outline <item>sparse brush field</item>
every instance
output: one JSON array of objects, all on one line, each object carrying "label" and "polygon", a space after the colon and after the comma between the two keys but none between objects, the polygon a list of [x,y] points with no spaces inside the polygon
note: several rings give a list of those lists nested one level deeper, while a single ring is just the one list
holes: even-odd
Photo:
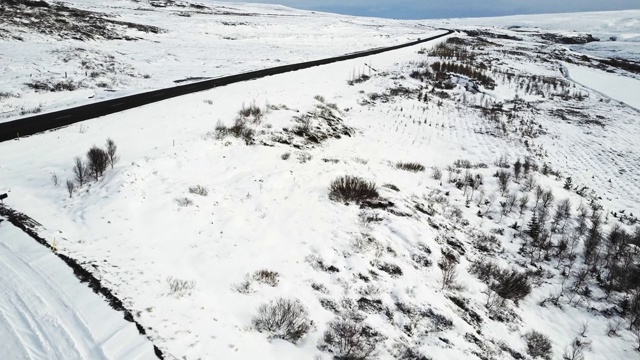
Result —
[{"label": "sparse brush field", "polygon": [[[85,263],[120,295],[156,346],[177,358],[275,359],[640,359],[640,252],[640,161],[638,111],[564,77],[556,58],[581,59],[551,46],[547,39],[511,30],[482,29],[421,46],[371,57],[378,71],[365,81],[353,81],[353,71],[362,61],[351,61],[243,83],[167,101],[36,136],[0,144],[4,187],[12,189],[10,205],[43,223],[38,233],[48,240],[56,238],[59,250]],[[120,161],[68,193],[54,181],[74,176],[68,160],[103,141],[105,133],[117,140]]]}]

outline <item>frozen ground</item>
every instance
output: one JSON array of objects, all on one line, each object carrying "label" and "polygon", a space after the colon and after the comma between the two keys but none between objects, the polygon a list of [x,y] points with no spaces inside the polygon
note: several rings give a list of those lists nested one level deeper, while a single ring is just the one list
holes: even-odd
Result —
[{"label": "frozen ground", "polygon": [[122,314],[111,309],[104,301],[78,280],[63,261],[6,221],[0,218],[0,307],[0,332],[2,336],[0,351],[3,359],[142,359],[156,359],[152,344],[137,332],[135,325],[122,319]]},{"label": "frozen ground", "polygon": [[[560,359],[574,339],[590,342],[585,359],[639,359],[637,336],[628,330],[631,308],[620,305],[631,296],[622,291],[605,292],[600,284],[610,274],[606,267],[596,276],[584,262],[586,235],[578,235],[580,209],[601,215],[599,261],[611,263],[609,233],[617,225],[632,235],[620,258],[632,253],[631,264],[639,263],[634,247],[640,244],[636,215],[640,213],[640,161],[638,111],[600,94],[620,87],[635,74],[605,66],[611,85],[587,84],[596,62],[569,48],[515,30],[461,25],[461,33],[448,37],[447,48],[434,48],[441,41],[369,57],[227,86],[72,125],[63,129],[0,144],[0,193],[9,192],[8,204],[41,222],[40,236],[57,240],[59,251],[79,260],[116,294],[167,356],[182,359],[331,359],[324,337],[330,321],[341,318],[357,319],[385,339],[377,337],[375,359],[531,359],[523,336],[534,329],[550,337],[552,359]],[[524,176],[501,190],[495,175],[504,170],[514,175],[515,160],[527,159],[538,166],[529,179],[555,196],[546,216],[553,216],[562,200],[569,199],[571,216],[559,230],[547,225],[549,243],[538,254],[525,231],[533,216],[544,216],[545,208]],[[258,331],[252,323],[259,306],[279,297],[301,300],[314,324],[296,344],[271,337],[279,335]],[[526,275],[533,291],[518,303],[508,300],[499,307],[487,283],[472,273],[473,264],[487,259]],[[75,188],[70,197],[63,183],[73,179],[72,162],[94,145],[103,146],[107,136],[116,141],[120,160],[99,179]],[[341,175],[355,175],[375,182],[381,197],[389,202],[359,206],[330,200],[328,185]],[[253,104],[261,108],[262,119],[244,124],[255,132],[251,140],[216,136],[216,128],[233,125],[240,109]],[[456,259],[459,287],[445,287],[438,263],[448,256]],[[436,74],[435,62],[469,63],[480,72],[468,77],[460,67]],[[417,162],[426,168],[415,172],[398,169],[397,162]],[[512,197],[529,199],[523,209],[506,210]],[[570,75],[585,87],[564,78],[561,68],[571,61]],[[462,183],[466,173],[478,180],[473,190]],[[560,251],[563,240],[572,240],[569,250]],[[256,275],[261,269],[277,273],[269,277]],[[433,178],[436,169],[443,173],[440,179]]]}]

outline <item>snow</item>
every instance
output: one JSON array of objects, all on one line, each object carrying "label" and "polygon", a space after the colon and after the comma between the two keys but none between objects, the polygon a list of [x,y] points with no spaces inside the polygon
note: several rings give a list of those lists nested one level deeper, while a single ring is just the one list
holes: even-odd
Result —
[{"label": "snow", "polygon": [[618,74],[605,72],[600,70],[567,64],[563,65],[568,68],[570,78],[580,84],[599,92],[604,95],[613,99],[627,104],[639,110],[640,110],[640,98],[638,95],[640,92],[640,80],[626,76],[622,76]]},{"label": "snow", "polygon": [[0,331],[3,335],[0,350],[4,359],[156,359],[152,344],[137,332],[135,325],[124,320],[121,313],[114,311],[85,285],[80,284],[70,268],[52,253],[6,221],[0,221],[0,292]]},{"label": "snow", "polygon": [[[176,81],[192,78],[211,78],[292,63],[320,59],[368,49],[400,44],[430,36],[438,31],[420,22],[352,17],[298,10],[275,5],[251,4],[231,4],[223,2],[206,1],[204,10],[178,6],[154,7],[147,2],[119,1],[83,1],[74,0],[65,2],[68,6],[103,13],[117,20],[155,26],[168,31],[158,34],[127,30],[126,34],[138,39],[137,41],[115,40],[82,41],[71,39],[60,40],[22,29],[7,28],[21,36],[23,41],[0,38],[0,45],[4,50],[0,56],[0,92],[13,94],[4,100],[0,95],[0,122],[28,115],[29,111],[47,111],[125,95],[133,92],[174,86]],[[36,92],[25,85],[35,81],[49,82],[72,81],[80,86],[78,90],[69,92]]]},{"label": "snow", "polygon": [[[498,344],[502,343],[522,354],[527,353],[522,336],[533,329],[551,337],[554,358],[559,358],[585,322],[592,347],[586,358],[622,360],[639,358],[636,340],[624,321],[619,337],[607,336],[607,326],[616,320],[599,313],[611,306],[593,280],[588,284],[595,294],[574,304],[540,306],[541,301],[563,289],[562,277],[554,262],[532,261],[518,252],[524,239],[509,227],[516,221],[521,227],[529,221],[532,213],[500,215],[495,161],[504,154],[511,163],[528,156],[561,172],[558,178],[535,173],[535,180],[559,199],[571,199],[573,212],[593,201],[603,206],[604,215],[613,212],[640,213],[640,131],[637,111],[608,97],[620,100],[613,90],[632,78],[606,73],[616,83],[591,82],[597,71],[573,66],[565,89],[546,87],[542,94],[526,89],[526,80],[533,76],[563,80],[558,62],[546,59],[565,46],[552,46],[527,37],[522,42],[490,37],[481,57],[495,59],[488,74],[496,80],[497,88],[473,94],[458,86],[447,93],[453,98],[441,100],[423,83],[409,76],[411,70],[437,59],[418,53],[443,41],[232,85],[160,102],[14,141],[0,143],[0,193],[9,192],[7,204],[44,224],[38,231],[46,240],[56,239],[59,251],[77,259],[118,296],[158,347],[169,356],[182,359],[330,359],[317,346],[329,322],[338,316],[326,306],[332,302],[341,314],[362,298],[380,300],[389,313],[363,311],[365,322],[389,338],[378,345],[378,359],[398,359],[392,345],[402,343],[435,359],[514,358]],[[321,47],[297,48],[302,43],[284,39],[282,48],[258,48],[253,57],[300,57],[350,51],[350,35],[375,22],[378,31],[389,31],[390,39],[362,33],[363,47],[402,41],[405,33],[398,22],[307,14],[289,23],[264,17],[248,19],[280,30],[275,39],[300,31],[300,37],[326,41]],[[509,303],[512,320],[501,322],[485,307],[487,286],[468,271],[471,264],[479,259],[492,259],[504,267],[546,273],[519,307]],[[307,307],[315,327],[296,345],[253,330],[252,319],[260,305],[279,297],[298,299]],[[337,104],[331,112],[355,130],[354,135],[296,147],[271,140],[298,125],[294,117],[329,109],[328,103]],[[116,141],[120,160],[103,178],[77,189],[70,198],[63,186],[51,183],[52,173],[64,180],[73,178],[71,167],[74,156],[81,156],[93,145],[102,146],[108,136]],[[327,187],[337,176],[356,175],[375,182],[382,196],[394,203],[393,212],[331,202]],[[216,139],[213,133],[218,122],[231,126],[240,107],[254,102],[264,110],[271,104],[261,123],[250,125],[267,145],[248,146],[236,138]],[[459,158],[487,165],[468,170],[485,178],[482,195],[479,188],[471,199],[448,180],[446,168]],[[449,250],[457,255],[460,290],[443,290],[438,262]],[[488,255],[473,247],[473,233],[499,230],[502,251]],[[399,303],[450,318],[451,326],[435,330],[431,320],[399,311]],[[505,109],[521,106],[516,118],[487,119],[475,106],[501,103]],[[417,93],[373,101],[371,95],[398,86],[423,90],[429,101],[417,100]],[[245,56],[230,48],[215,62],[224,71],[265,65],[239,61],[240,66],[224,59]],[[279,284],[273,287],[251,279],[261,268],[279,273]],[[171,293],[168,278],[193,282],[193,288],[183,294]],[[398,162],[416,161],[428,167],[426,172],[412,173],[395,168]],[[259,5],[233,5],[248,12],[296,11]],[[576,185],[589,187],[584,197],[562,187],[568,175]],[[320,24],[336,28],[333,40],[312,29]],[[398,265],[403,274],[393,276],[379,269],[382,263]],[[163,18],[170,9],[135,14],[143,19]],[[197,43],[186,43],[194,48],[177,58],[189,68]],[[372,79],[350,87],[354,74],[369,73]],[[132,16],[127,2],[117,2],[111,10]],[[198,184],[209,189],[206,196],[195,195],[187,189]],[[258,43],[257,28],[242,30],[243,36]],[[416,255],[426,256],[433,264],[425,267],[414,261]],[[431,178],[433,166],[445,172],[441,181]],[[509,192],[525,195],[520,184],[512,183]],[[454,304],[451,298],[465,299],[468,311]],[[350,19],[346,28],[337,27],[336,19]],[[110,53],[109,44],[87,43]],[[498,71],[521,75],[523,80],[513,80]],[[619,222],[609,215],[604,230]],[[175,79],[168,67],[161,80]],[[178,199],[190,198],[191,206],[180,206]],[[515,34],[511,29],[492,29],[501,34]],[[238,291],[244,281],[249,281],[248,291]],[[475,25],[460,25],[467,29],[486,29]],[[323,271],[323,267],[334,266],[339,272]],[[312,125],[325,124],[320,118],[313,118]],[[128,91],[147,86],[134,83]],[[495,195],[492,206],[482,203]],[[102,5],[98,2],[87,2],[87,7]],[[472,310],[480,323],[470,320]],[[532,136],[522,133],[530,125]],[[382,184],[398,186],[397,192]],[[431,216],[418,209],[432,209]],[[463,33],[454,35],[470,41]],[[370,72],[365,63],[378,70]]]},{"label": "snow", "polygon": [[487,18],[448,19],[441,21],[448,26],[457,25],[477,26],[482,25],[497,28],[510,28],[521,34],[528,32],[544,30],[568,34],[577,32],[590,33],[600,41],[579,45],[570,45],[566,47],[577,51],[595,56],[621,58],[639,62],[640,56],[640,10],[625,10],[623,11],[588,12],[581,13],[521,15]]}]

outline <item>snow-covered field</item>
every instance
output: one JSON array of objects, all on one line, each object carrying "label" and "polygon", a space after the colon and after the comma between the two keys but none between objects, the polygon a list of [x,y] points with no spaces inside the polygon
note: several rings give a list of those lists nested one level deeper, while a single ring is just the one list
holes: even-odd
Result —
[{"label": "snow-covered field", "polygon": [[[59,251],[79,260],[118,296],[169,359],[327,359],[341,354],[324,334],[336,318],[351,322],[376,346],[367,359],[530,359],[525,335],[534,329],[550,338],[552,359],[562,359],[577,339],[586,359],[639,359],[637,335],[627,329],[632,315],[637,294],[614,290],[607,293],[601,285],[612,276],[609,234],[616,224],[632,235],[619,259],[632,255],[625,271],[638,273],[636,247],[640,242],[636,216],[640,213],[640,129],[637,110],[610,98],[636,105],[620,88],[636,83],[635,74],[613,67],[595,70],[595,59],[584,60],[577,49],[508,28],[506,19],[485,19],[482,26],[459,24],[461,32],[426,45],[232,85],[157,103],[14,141],[0,143],[0,193],[9,192],[7,204],[41,222],[40,236],[57,242]],[[294,16],[269,25],[326,43],[312,52],[295,41],[269,51],[246,44],[240,48],[291,60],[348,52],[349,35],[327,39],[312,27],[343,20],[350,25],[335,32],[349,34],[374,21],[380,26],[357,43],[365,47],[402,42],[413,36],[410,27],[441,22],[413,22],[399,30],[399,22],[305,13],[304,21]],[[261,305],[280,297],[300,300],[313,323],[297,343],[276,338],[281,332],[259,331],[253,322]],[[103,147],[107,138],[115,140],[119,161],[101,177],[67,192],[64,180],[73,180],[72,161],[94,145]],[[474,265],[485,259],[526,275],[532,292],[519,301],[498,301],[495,282],[480,280]],[[375,182],[382,201],[360,205],[332,201],[329,196],[330,182],[346,174]],[[580,209],[587,213],[586,228],[592,212],[602,216],[597,257],[601,267],[584,264],[587,235],[580,230]],[[261,117],[242,124],[255,132],[247,140],[221,135],[223,126],[231,127],[240,110],[254,104],[261,109]],[[131,22],[169,15],[171,7],[132,14],[127,8],[135,3],[119,2],[110,9]],[[546,242],[536,246],[526,231],[534,215],[548,217]],[[477,72],[469,77],[460,67],[438,73],[432,65],[464,58]],[[443,260],[454,259],[458,274],[454,284],[443,284]],[[294,12],[287,9],[248,5],[230,6],[245,12]],[[551,225],[564,198],[570,200],[570,217]],[[527,160],[538,167],[516,178],[515,163]],[[208,60],[231,71],[252,68],[246,57],[241,68],[222,60]],[[242,36],[261,43],[262,28],[244,29]],[[398,163],[416,162],[426,167],[415,172],[400,169]],[[503,171],[512,175],[502,190],[497,177]],[[575,14],[575,24],[593,20],[592,15]],[[242,20],[265,24],[270,17],[246,17]],[[541,193],[551,191],[555,198],[546,203]],[[105,50],[103,41],[83,43]],[[505,21],[503,28],[492,28],[491,21]],[[383,41],[376,35],[380,30],[392,36]],[[166,73],[152,81],[174,79]],[[564,77],[562,67],[569,67],[569,79]],[[617,13],[620,19],[638,12]],[[115,354],[106,358],[130,358]]]},{"label": "snow-covered field", "polygon": [[9,223],[0,218],[0,323],[1,334],[0,351],[4,359],[156,359],[152,345],[145,337],[138,335],[135,325],[122,319],[122,315],[111,309],[104,301],[78,280],[64,262]]},{"label": "snow-covered field", "polygon": [[[106,18],[160,28],[159,34],[120,26],[112,26],[113,32],[121,36],[129,36],[128,40],[108,40],[96,35],[93,41],[78,40],[94,30],[88,26],[76,31],[60,31],[52,36],[30,30],[38,18],[25,15],[19,26],[8,22],[0,28],[20,38],[3,37],[0,31],[0,103],[0,122],[32,113],[81,104],[103,99],[126,95],[136,91],[174,86],[176,82],[211,78],[286,64],[324,58],[374,48],[399,44],[434,34],[434,28],[417,21],[395,21],[371,18],[359,18],[298,10],[275,5],[233,4],[206,0],[195,7],[186,2],[117,0],[108,2],[100,1],[73,0],[64,2],[69,8],[87,10]],[[68,84],[74,91],[49,91],[32,89],[41,82],[53,87],[58,84]]]}]

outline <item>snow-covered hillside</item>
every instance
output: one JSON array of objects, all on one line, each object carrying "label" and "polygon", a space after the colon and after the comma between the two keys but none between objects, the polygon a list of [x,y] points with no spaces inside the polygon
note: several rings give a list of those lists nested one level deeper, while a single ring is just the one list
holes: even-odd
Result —
[{"label": "snow-covered hillside", "polygon": [[[447,23],[459,33],[425,45],[218,88],[79,123],[65,128],[0,144],[0,193],[9,192],[7,204],[44,224],[38,233],[47,240],[57,239],[58,251],[78,260],[119,297],[168,359],[579,359],[637,359],[640,330],[639,254],[640,162],[638,104],[618,87],[639,82],[632,63],[585,55],[566,42],[590,37],[560,29],[527,31],[491,25],[479,25]],[[75,180],[74,157],[82,159],[93,145],[103,148],[108,137],[117,144],[116,161],[95,179]],[[305,13],[306,20],[290,25],[290,31],[315,33],[309,24],[346,19],[359,23],[376,22],[392,34],[397,22]],[[264,320],[278,320],[277,303],[299,316],[290,327]],[[338,180],[353,175],[361,198],[351,201]],[[247,12],[294,10],[235,4],[232,8]],[[326,46],[319,52],[350,52],[335,38],[336,47]],[[176,5],[145,13],[165,17]],[[123,2],[109,10],[132,16]],[[360,34],[368,46],[381,39]],[[407,39],[401,36],[384,40],[391,44]],[[411,22],[436,27],[444,22]],[[103,40],[83,42],[100,48]],[[258,36],[248,29],[243,37]],[[278,58],[289,55],[273,50]]]},{"label": "snow-covered hillside", "polygon": [[[129,0],[103,1],[72,0],[48,7],[37,7],[7,3],[0,4],[0,44],[3,50],[0,56],[0,121],[57,108],[125,95],[143,90],[169,87],[183,82],[211,78],[297,62],[319,59],[372,48],[394,45],[427,37],[434,29],[418,21],[394,21],[381,19],[352,17],[310,12],[273,5],[234,4],[210,1],[191,3],[180,1],[133,1]],[[32,0],[20,0],[16,3],[28,3]]]}]

